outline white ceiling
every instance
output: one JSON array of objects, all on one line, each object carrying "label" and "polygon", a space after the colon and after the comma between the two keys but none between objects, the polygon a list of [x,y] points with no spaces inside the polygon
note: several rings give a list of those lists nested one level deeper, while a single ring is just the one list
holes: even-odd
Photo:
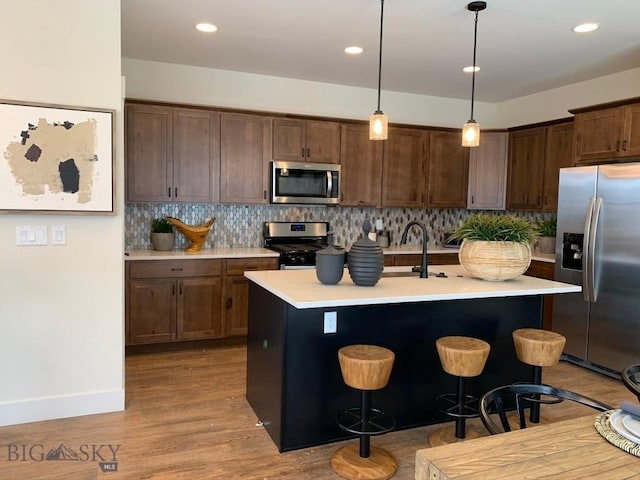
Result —
[{"label": "white ceiling", "polygon": [[[189,65],[372,88],[377,88],[380,0],[122,0],[122,57]],[[640,67],[640,0],[487,0],[487,9],[479,13],[477,63],[482,69],[476,76],[476,101],[497,102],[633,68]],[[382,90],[386,90],[465,99],[470,97],[472,75],[461,72],[463,67],[472,64],[474,14],[466,9],[467,0],[386,0],[384,7]],[[578,35],[570,29],[585,20],[601,23],[595,33]],[[210,21],[220,28],[215,34],[201,34],[193,26],[200,21]],[[344,46],[361,45],[365,53],[355,57],[343,54]]]}]

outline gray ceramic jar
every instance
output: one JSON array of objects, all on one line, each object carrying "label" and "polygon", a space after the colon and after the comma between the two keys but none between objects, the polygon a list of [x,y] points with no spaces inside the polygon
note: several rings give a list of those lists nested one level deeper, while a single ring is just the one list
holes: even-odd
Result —
[{"label": "gray ceramic jar", "polygon": [[371,229],[371,224],[367,218],[363,225],[364,236],[354,243],[348,253],[347,260],[349,273],[352,280],[357,286],[375,286],[381,277],[384,266],[384,256],[380,244],[368,238],[368,234]]},{"label": "gray ceramic jar", "polygon": [[316,275],[319,281],[326,285],[334,285],[340,282],[343,275],[345,263],[345,251],[334,247],[333,242],[333,232],[328,232],[328,246],[325,248],[316,252]]}]

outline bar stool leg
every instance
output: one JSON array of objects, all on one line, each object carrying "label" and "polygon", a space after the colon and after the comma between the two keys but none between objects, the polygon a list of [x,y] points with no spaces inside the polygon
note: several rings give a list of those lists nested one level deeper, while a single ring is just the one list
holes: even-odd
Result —
[{"label": "bar stool leg", "polygon": [[[540,403],[534,400],[531,407],[530,418],[531,423],[540,423]],[[533,383],[537,385],[542,385],[542,367],[538,366],[534,366],[533,371]],[[539,400],[540,396],[538,395],[531,397],[535,400]]]},{"label": "bar stool leg", "polygon": [[466,419],[462,416],[465,412],[466,390],[466,383],[464,377],[458,377],[457,394],[458,413],[460,416],[456,418],[455,427],[455,434],[456,438],[461,439],[465,438],[466,423]]},{"label": "bar stool leg", "polygon": [[[368,390],[361,390],[361,430],[368,428],[370,419],[370,406],[371,392]],[[360,457],[365,458],[369,458],[370,454],[370,435],[360,435],[359,452]]]}]

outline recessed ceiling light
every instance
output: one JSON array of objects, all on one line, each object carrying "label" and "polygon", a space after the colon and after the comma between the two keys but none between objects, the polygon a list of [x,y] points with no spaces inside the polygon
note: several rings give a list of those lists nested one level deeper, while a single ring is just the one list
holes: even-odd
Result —
[{"label": "recessed ceiling light", "polygon": [[480,67],[476,65],[475,67],[473,66],[468,66],[463,68],[463,71],[466,73],[472,73],[475,69],[475,72],[478,72],[480,69]]},{"label": "recessed ceiling light", "polygon": [[584,23],[576,26],[572,29],[573,32],[580,33],[586,33],[591,32],[599,28],[599,25],[596,23]]},{"label": "recessed ceiling light", "polygon": [[357,55],[362,53],[363,52],[363,48],[358,46],[349,46],[344,49],[345,53],[352,55]]},{"label": "recessed ceiling light", "polygon": [[217,31],[218,29],[216,25],[209,23],[199,23],[195,25],[195,27],[198,31],[206,33],[212,33]]}]

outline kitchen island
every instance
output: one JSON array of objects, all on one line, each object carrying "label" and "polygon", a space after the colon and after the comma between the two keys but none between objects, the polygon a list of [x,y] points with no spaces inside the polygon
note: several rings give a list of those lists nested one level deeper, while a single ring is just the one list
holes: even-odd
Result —
[{"label": "kitchen island", "polygon": [[375,287],[358,287],[352,283],[346,270],[339,285],[323,286],[317,279],[314,270],[298,270],[245,272],[249,281],[249,321],[247,347],[247,400],[281,452],[345,439],[347,435],[335,423],[336,414],[348,407],[359,405],[359,393],[343,383],[337,356],[338,349],[349,344],[366,343],[384,346],[395,352],[396,358],[387,388],[373,393],[373,405],[394,415],[399,429],[421,426],[449,420],[433,407],[433,400],[439,393],[455,391],[456,379],[442,371],[435,347],[436,338],[447,335],[465,335],[483,339],[491,345],[491,352],[483,374],[468,383],[469,394],[479,395],[497,386],[531,379],[532,369],[516,360],[511,334],[515,328],[541,328],[543,295],[579,292],[581,287],[525,276],[503,282],[489,282],[469,277],[461,266],[433,266],[428,280],[406,273],[407,267],[386,268],[383,276]]}]

